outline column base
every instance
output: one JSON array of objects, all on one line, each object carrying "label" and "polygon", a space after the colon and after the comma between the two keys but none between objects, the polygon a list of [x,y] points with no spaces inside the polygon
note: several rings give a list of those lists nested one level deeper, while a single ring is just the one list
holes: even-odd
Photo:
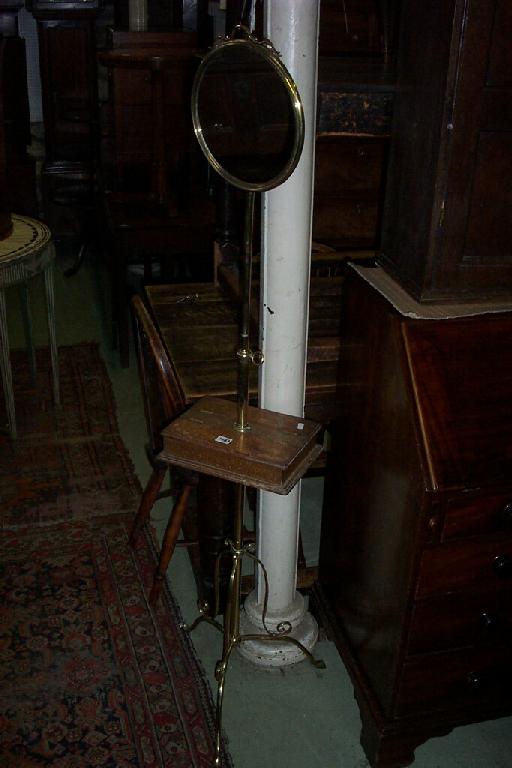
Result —
[{"label": "column base", "polygon": [[[306,604],[304,598],[300,593],[296,592],[294,600],[287,609],[281,610],[278,616],[269,610],[265,620],[266,628],[272,632],[276,632],[278,627],[284,623],[289,623],[292,627],[291,631],[281,636],[293,638],[304,646],[306,650],[311,652],[318,638],[318,627],[314,618],[306,609]],[[243,641],[238,647],[239,653],[254,664],[264,667],[277,667],[295,664],[307,658],[301,649],[294,643],[282,640],[269,640],[264,639]],[[267,635],[262,619],[262,605],[257,603],[256,590],[246,598],[240,621],[240,635],[255,634]]]}]

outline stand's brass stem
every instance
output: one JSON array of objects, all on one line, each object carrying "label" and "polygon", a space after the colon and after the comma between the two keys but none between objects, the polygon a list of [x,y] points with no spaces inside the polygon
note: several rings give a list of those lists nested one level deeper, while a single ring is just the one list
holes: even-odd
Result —
[{"label": "stand's brass stem", "polygon": [[[206,621],[214,627],[223,631],[223,645],[222,658],[216,663],[215,674],[217,685],[217,693],[215,727],[215,768],[220,768],[222,759],[221,750],[222,715],[226,676],[229,662],[233,649],[245,641],[259,641],[289,643],[297,647],[316,668],[325,669],[325,663],[315,658],[311,652],[300,642],[289,635],[292,625],[278,627],[277,632],[273,632],[266,628],[265,618],[268,595],[268,580],[263,563],[251,552],[251,544],[243,544],[243,517],[245,498],[245,486],[239,483],[236,487],[233,539],[225,541],[228,547],[217,559],[215,574],[215,587],[218,594],[220,572],[219,568],[220,558],[229,553],[232,558],[232,563],[225,608],[223,627],[208,613],[209,607],[204,602],[200,606],[200,616],[189,626],[183,627],[191,632],[200,622]],[[256,561],[263,570],[265,578],[265,590],[263,622],[267,634],[240,634],[241,583],[242,559],[245,554]]]},{"label": "stand's brass stem", "polygon": [[241,574],[242,568],[243,546],[242,534],[243,530],[243,516],[245,496],[245,486],[239,483],[236,487],[233,541],[231,543],[231,547],[233,558],[226,608],[226,620],[227,628],[224,639],[225,651],[232,643],[236,643],[240,632]]},{"label": "stand's brass stem", "polygon": [[234,427],[239,431],[244,432],[250,429],[247,420],[247,409],[249,398],[249,373],[251,362],[251,353],[249,344],[250,320],[251,283],[252,271],[252,239],[254,220],[254,212],[255,194],[252,190],[247,192],[244,229],[244,245],[241,276],[242,300],[240,330],[240,347],[237,352],[238,364],[238,400],[237,419]]}]

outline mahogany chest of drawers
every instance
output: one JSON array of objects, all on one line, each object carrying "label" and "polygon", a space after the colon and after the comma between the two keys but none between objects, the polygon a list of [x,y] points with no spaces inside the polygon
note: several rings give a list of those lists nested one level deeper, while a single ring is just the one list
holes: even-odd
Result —
[{"label": "mahogany chest of drawers", "polygon": [[372,766],[407,766],[414,760],[414,748],[433,735],[443,735],[457,725],[512,714],[512,313],[506,312],[447,320],[407,319],[355,274],[347,287],[346,325],[340,375],[349,387],[343,416],[334,434],[332,464],[326,482],[320,563],[320,592],[340,651],[352,675],[363,722],[361,741]]}]

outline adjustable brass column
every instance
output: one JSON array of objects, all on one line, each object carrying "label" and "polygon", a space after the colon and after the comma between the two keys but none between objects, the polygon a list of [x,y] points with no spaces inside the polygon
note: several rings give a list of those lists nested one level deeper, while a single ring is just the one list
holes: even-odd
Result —
[{"label": "adjustable brass column", "polygon": [[[237,352],[238,364],[238,404],[237,419],[235,425],[236,429],[243,433],[251,428],[247,420],[247,411],[249,399],[249,376],[250,366],[254,359],[250,346],[250,316],[252,269],[252,234],[254,223],[254,213],[255,195],[254,191],[247,191],[246,196],[246,203],[244,237],[244,247],[241,276],[242,300],[240,326],[240,347]],[[263,360],[260,352],[255,363],[262,364]]]}]

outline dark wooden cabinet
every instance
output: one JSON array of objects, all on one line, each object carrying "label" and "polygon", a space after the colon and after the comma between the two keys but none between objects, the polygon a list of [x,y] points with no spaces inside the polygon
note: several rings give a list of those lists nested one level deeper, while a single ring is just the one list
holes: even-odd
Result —
[{"label": "dark wooden cabinet", "polygon": [[31,141],[25,43],[18,33],[18,13],[23,4],[22,0],[0,0],[0,207],[2,222],[0,228],[5,234],[10,228],[10,211],[37,217],[38,211],[36,195],[36,175],[34,159],[28,155],[27,148]]},{"label": "dark wooden cabinet", "polygon": [[372,766],[394,768],[412,763],[415,747],[429,737],[447,733],[456,725],[512,714],[512,446],[512,312],[487,314],[452,320],[424,320],[404,318],[380,294],[355,275],[348,280],[340,368],[344,394],[343,414],[334,432],[332,459],[327,475],[320,558],[320,594],[341,653],[353,678],[363,724],[361,740]]},{"label": "dark wooden cabinet", "polygon": [[100,55],[100,62],[108,68],[110,105],[113,117],[113,187],[124,191],[136,189],[139,194],[145,194],[160,203],[166,203],[172,194],[176,195],[180,184],[185,187],[186,175],[183,165],[183,154],[195,147],[189,103],[193,77],[198,59],[195,32],[180,30],[154,33],[148,32],[134,33],[112,30],[110,37],[111,48]]},{"label": "dark wooden cabinet", "polygon": [[27,5],[38,23],[39,53],[45,139],[45,161],[43,169],[43,189],[45,213],[56,233],[62,228],[62,214],[75,218],[92,203],[98,154],[99,114],[96,57],[96,34],[95,23],[101,4],[100,0],[32,0]]},{"label": "dark wooden cabinet", "polygon": [[397,86],[382,240],[382,264],[419,300],[438,300],[456,297],[484,298],[500,294],[512,294],[512,106],[512,6],[508,0],[404,0],[399,44]]}]

